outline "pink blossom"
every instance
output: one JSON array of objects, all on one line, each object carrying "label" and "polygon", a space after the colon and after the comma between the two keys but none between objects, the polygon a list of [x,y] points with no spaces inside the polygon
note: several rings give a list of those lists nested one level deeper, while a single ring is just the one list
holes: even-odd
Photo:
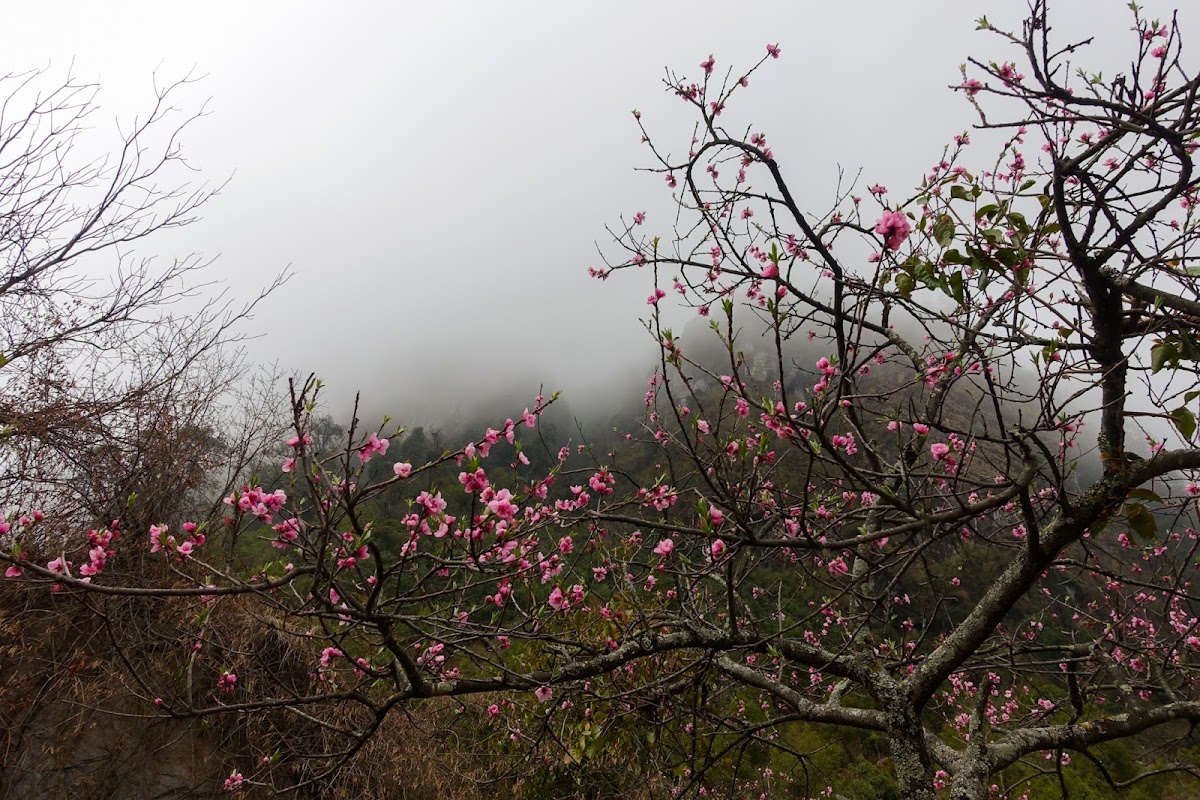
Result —
[{"label": "pink blossom", "polygon": [[671,554],[674,549],[674,543],[672,539],[667,538],[660,541],[654,549],[653,552],[658,555],[665,557]]},{"label": "pink blossom", "polygon": [[416,502],[423,507],[429,515],[434,515],[443,512],[448,505],[440,493],[433,495],[426,491],[422,491],[416,499]]},{"label": "pink blossom", "polygon": [[720,557],[726,551],[726,545],[722,539],[716,539],[711,543],[710,550],[711,555],[714,560]]},{"label": "pink blossom", "polygon": [[711,75],[715,65],[715,58],[710,54],[708,58],[700,63],[700,66],[704,71],[706,75]]},{"label": "pink blossom", "polygon": [[150,539],[151,545],[150,552],[153,553],[160,551],[163,547],[162,535],[167,532],[168,526],[162,526],[150,525]]},{"label": "pink blossom", "polygon": [[517,506],[511,502],[513,497],[511,493],[508,489],[501,489],[488,504],[488,509],[494,514],[506,520],[512,520],[517,512]]},{"label": "pink blossom", "polygon": [[876,233],[884,237],[886,249],[897,250],[909,236],[911,232],[911,226],[906,216],[901,211],[885,211],[882,216],[877,222],[874,229]]},{"label": "pink blossom", "polygon": [[459,481],[463,486],[466,493],[471,494],[487,490],[490,484],[485,472],[482,468],[477,468],[474,473],[464,472],[460,473],[459,477]]},{"label": "pink blossom", "polygon": [[943,443],[935,443],[930,446],[931,455],[936,462],[946,456],[949,451],[949,446]]},{"label": "pink blossom", "polygon": [[556,585],[551,592],[548,599],[548,605],[553,609],[557,611],[564,610],[568,605],[567,601],[561,588]]},{"label": "pink blossom", "polygon": [[536,689],[535,692],[535,696],[540,703],[548,703],[553,697],[553,690],[549,687],[544,686]]},{"label": "pink blossom", "polygon": [[779,57],[781,51],[779,46],[777,43],[773,44],[768,43],[766,46],[766,49],[769,56],[776,59]]},{"label": "pink blossom", "polygon": [[359,449],[358,456],[361,462],[365,464],[376,454],[385,455],[389,445],[389,439],[380,439],[375,432],[372,432],[363,447]]},{"label": "pink blossom", "polygon": [[401,478],[408,478],[412,471],[412,467],[411,463],[405,462],[398,462],[394,464],[393,469],[395,475]]},{"label": "pink blossom", "polygon": [[924,435],[928,433],[929,429],[928,425],[921,423],[913,423],[912,426],[915,432],[920,435]]}]

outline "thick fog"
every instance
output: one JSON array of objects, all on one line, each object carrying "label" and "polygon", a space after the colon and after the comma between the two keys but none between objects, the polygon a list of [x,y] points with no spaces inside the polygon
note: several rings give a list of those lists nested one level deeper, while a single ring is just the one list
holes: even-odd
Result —
[{"label": "thick fog", "polygon": [[[180,108],[210,110],[183,138],[198,179],[228,184],[193,227],[145,242],[144,254],[171,257],[196,251],[217,257],[210,274],[247,299],[286,269],[292,278],[263,304],[246,327],[250,359],[324,377],[335,414],[360,389],[368,412],[390,411],[419,420],[476,408],[493,396],[530,399],[540,386],[564,389],[573,409],[587,412],[628,397],[650,368],[656,349],[637,319],[646,313],[647,276],[626,273],[600,284],[585,274],[607,244],[604,225],[646,210],[648,231],[669,233],[671,199],[661,179],[633,171],[649,161],[630,113],[636,107],[659,141],[676,154],[687,148],[691,128],[683,104],[663,91],[663,67],[697,77],[700,61],[713,53],[719,69],[749,66],[777,41],[783,57],[769,63],[727,114],[729,128],[765,130],[802,203],[823,211],[832,199],[839,166],[900,190],[914,185],[951,137],[974,122],[969,104],[949,89],[967,56],[1001,60],[1019,55],[973,24],[984,13],[1001,28],[1019,24],[1023,2],[881,2],[837,3],[418,3],[212,2],[203,4],[54,2],[10,4],[0,36],[6,73],[45,68],[47,85],[68,75],[100,82],[102,111],[90,120],[97,134],[110,134],[153,101],[153,86],[190,74],[207,76],[175,98]],[[1116,70],[1128,49],[1131,17],[1124,1],[1065,0],[1051,9],[1063,36],[1096,34],[1088,63]],[[1168,3],[1146,2],[1148,16],[1169,16]]]}]

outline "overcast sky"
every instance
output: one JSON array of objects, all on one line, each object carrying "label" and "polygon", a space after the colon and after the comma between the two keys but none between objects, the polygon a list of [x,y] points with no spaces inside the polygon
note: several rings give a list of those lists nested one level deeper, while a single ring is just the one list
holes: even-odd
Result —
[{"label": "overcast sky", "polygon": [[[601,284],[586,277],[607,223],[646,209],[649,229],[667,232],[669,197],[660,178],[633,172],[648,162],[629,112],[636,107],[674,153],[688,146],[683,104],[662,92],[666,65],[693,78],[710,52],[721,67],[746,67],[762,56],[766,42],[779,42],[782,50],[727,113],[731,129],[763,129],[799,197],[817,211],[829,206],[838,164],[897,189],[913,186],[952,136],[971,125],[970,107],[950,89],[966,56],[1006,57],[996,37],[973,30],[983,12],[997,25],[1017,25],[1024,2],[910,2],[425,2],[48,2],[7,4],[0,44],[5,72],[40,68],[102,83],[100,128],[147,107],[156,71],[160,82],[194,72],[208,76],[178,101],[212,111],[185,139],[190,159],[211,182],[234,178],[197,225],[171,238],[147,242],[145,251],[169,256],[192,250],[220,256],[213,273],[246,297],[289,265],[294,277],[257,314],[248,330],[263,335],[249,346],[252,358],[322,375],[340,402],[361,388],[375,407],[426,417],[434,409],[466,408],[494,389],[561,387],[579,407],[627,377],[644,378],[656,350],[637,319],[645,314],[648,276],[627,273]],[[1064,34],[1098,36],[1087,63],[1118,66],[1128,51],[1131,15],[1118,0],[1059,0],[1051,10]],[[1149,15],[1170,16],[1171,4],[1146,0]]]}]

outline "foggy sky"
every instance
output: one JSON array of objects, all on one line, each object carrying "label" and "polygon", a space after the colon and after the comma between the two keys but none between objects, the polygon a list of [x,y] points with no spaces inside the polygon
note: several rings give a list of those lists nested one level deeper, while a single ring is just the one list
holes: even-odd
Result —
[{"label": "foggy sky", "polygon": [[[575,409],[608,402],[606,390],[644,379],[657,351],[637,319],[646,314],[649,276],[624,273],[600,284],[585,275],[606,243],[604,225],[645,209],[649,233],[669,233],[670,197],[659,177],[634,173],[634,167],[650,164],[629,111],[637,107],[658,139],[677,154],[686,148],[691,132],[685,106],[662,90],[663,67],[697,78],[699,61],[714,53],[718,71],[757,62],[769,41],[783,49],[723,117],[730,130],[764,130],[801,203],[824,212],[833,196],[838,165],[899,191],[914,187],[950,138],[973,124],[971,108],[946,86],[960,82],[958,66],[969,55],[1000,60],[1018,55],[973,24],[982,13],[1001,28],[1018,25],[1024,2],[980,2],[571,2],[353,3],[277,2],[180,4],[160,2],[53,2],[10,4],[0,38],[5,73],[46,67],[48,83],[67,74],[101,83],[103,111],[91,121],[100,132],[148,107],[155,73],[160,83],[193,72],[208,76],[176,101],[212,111],[184,137],[190,161],[213,183],[233,179],[194,227],[147,242],[141,253],[169,257],[195,251],[218,257],[211,273],[246,298],[287,267],[294,274],[247,325],[250,358],[324,377],[335,414],[361,388],[368,410],[384,409],[417,419],[476,406],[495,391],[531,398],[541,384],[562,389]],[[1052,20],[1066,36],[1097,35],[1085,62],[1119,69],[1129,49],[1131,17],[1124,1],[1062,0],[1052,7]],[[1147,1],[1147,15],[1169,16],[1171,4]]]}]

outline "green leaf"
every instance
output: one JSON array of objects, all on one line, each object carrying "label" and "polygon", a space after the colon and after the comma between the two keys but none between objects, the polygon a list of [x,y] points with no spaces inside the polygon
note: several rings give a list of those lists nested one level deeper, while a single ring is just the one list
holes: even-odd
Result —
[{"label": "green leaf", "polygon": [[965,305],[964,296],[965,298],[963,277],[961,272],[956,272],[949,275],[949,282],[952,296],[959,305]]},{"label": "green leaf", "polygon": [[944,252],[941,259],[946,263],[953,264],[966,264],[970,263],[970,259],[969,259],[956,249],[951,249]]},{"label": "green leaf", "polygon": [[1157,532],[1157,523],[1153,513],[1144,505],[1139,503],[1126,503],[1125,508],[1126,519],[1133,531],[1144,538],[1153,538]]},{"label": "green leaf", "polygon": [[1154,345],[1151,350],[1151,362],[1152,374],[1156,373],[1160,371],[1169,364],[1178,365],[1179,357],[1179,353],[1173,344],[1165,342]]},{"label": "green leaf", "polygon": [[994,244],[1001,244],[1005,242],[1006,238],[1003,231],[996,228],[991,228],[983,231],[982,232],[983,237]]},{"label": "green leaf", "polygon": [[928,287],[934,288],[939,286],[940,282],[938,274],[931,263],[924,261],[919,261],[913,267],[913,273],[915,277]]},{"label": "green leaf", "polygon": [[1151,502],[1162,503],[1162,498],[1156,493],[1148,489],[1142,488],[1135,488],[1129,492],[1128,497],[1132,499]]},{"label": "green leaf", "polygon": [[905,273],[899,273],[895,279],[896,287],[901,296],[906,299],[910,298],[915,286],[915,282],[912,276]]},{"label": "green leaf", "polygon": [[955,230],[953,219],[947,215],[941,215],[937,219],[933,227],[933,235],[938,244],[942,247],[946,247],[953,242]]},{"label": "green leaf", "polygon": [[951,187],[951,198],[954,200],[969,200],[970,198],[965,188],[961,185],[956,184]]},{"label": "green leaf", "polygon": [[1011,212],[1008,216],[1010,226],[1023,238],[1028,235],[1029,229],[1028,223],[1024,215],[1018,212]]},{"label": "green leaf", "polygon": [[995,258],[1007,267],[1011,268],[1015,266],[1020,259],[1018,253],[1013,248],[1001,248],[995,252]]},{"label": "green leaf", "polygon": [[971,265],[977,269],[984,270],[998,270],[1000,266],[989,254],[979,248],[969,247],[968,250],[971,260]]},{"label": "green leaf", "polygon": [[1170,336],[1169,340],[1177,344],[1181,358],[1186,358],[1187,360],[1196,361],[1200,360],[1200,343],[1192,336],[1185,333],[1181,333]]},{"label": "green leaf", "polygon": [[1196,433],[1197,424],[1195,416],[1186,406],[1182,406],[1171,412],[1171,419],[1176,428],[1184,439],[1191,441]]}]

